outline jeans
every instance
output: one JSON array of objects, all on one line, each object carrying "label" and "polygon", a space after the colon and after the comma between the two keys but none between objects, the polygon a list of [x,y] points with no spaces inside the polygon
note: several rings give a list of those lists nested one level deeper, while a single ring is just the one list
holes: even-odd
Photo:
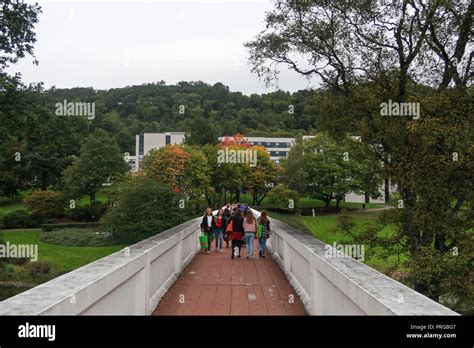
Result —
[{"label": "jeans", "polygon": [[265,254],[266,244],[266,237],[264,237],[262,236],[259,240],[259,249],[262,253],[263,256]]},{"label": "jeans", "polygon": [[215,239],[216,250],[218,249],[222,249],[223,247],[223,233],[222,229],[219,228],[214,230],[215,237],[216,241]]},{"label": "jeans", "polygon": [[245,232],[246,245],[247,251],[247,256],[253,256],[254,241],[255,237],[255,233],[253,232]]}]

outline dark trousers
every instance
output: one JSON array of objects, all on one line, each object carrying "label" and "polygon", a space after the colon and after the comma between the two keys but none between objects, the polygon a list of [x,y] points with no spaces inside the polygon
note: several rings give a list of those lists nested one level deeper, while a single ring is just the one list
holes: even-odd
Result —
[{"label": "dark trousers", "polygon": [[234,257],[235,247],[239,248],[238,249],[238,256],[240,256],[241,249],[242,243],[242,241],[240,240],[232,240],[231,246],[232,248],[232,257]]}]

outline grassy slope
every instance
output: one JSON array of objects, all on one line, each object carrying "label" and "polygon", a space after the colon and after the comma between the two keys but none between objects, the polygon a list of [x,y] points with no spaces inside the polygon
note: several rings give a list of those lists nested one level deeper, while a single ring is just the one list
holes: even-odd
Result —
[{"label": "grassy slope", "polygon": [[[336,232],[332,230],[336,225],[337,215],[308,216],[292,215],[275,213],[271,212],[268,216],[272,217],[309,232],[316,238],[328,244],[332,244],[334,242],[339,243],[349,238],[343,233],[338,231]],[[363,262],[383,272],[384,272],[398,262],[396,256],[392,256],[385,260],[379,257],[382,249],[379,247],[373,249],[374,257],[366,260]],[[355,223],[360,227],[375,220],[377,216],[381,212],[377,211],[359,212],[352,213]],[[387,227],[380,233],[394,233],[393,227]],[[401,264],[396,270],[401,272],[406,271]],[[364,246],[365,252],[369,251],[368,246]],[[406,256],[402,256],[402,260],[406,260]]]},{"label": "grassy slope", "polygon": [[[322,208],[325,206],[324,202],[319,200],[313,199],[306,197],[301,197],[297,204],[298,208]],[[362,203],[348,203],[341,201],[340,204],[340,208],[347,208],[349,209],[362,208]],[[252,202],[252,198],[251,194],[247,193],[248,194],[241,194],[240,198],[242,203],[251,204]],[[383,208],[381,207],[387,206],[383,203],[366,203],[366,209]],[[337,203],[333,200],[330,205],[330,206],[334,207]],[[262,205],[266,205],[266,198],[262,201]],[[257,209],[259,208],[255,207]]]},{"label": "grassy slope", "polygon": [[73,247],[47,244],[40,241],[40,230],[33,231],[8,231],[2,232],[6,241],[8,241],[12,244],[38,244],[38,250],[39,260],[51,262],[53,266],[53,273],[59,273],[66,272],[80,267],[122,249],[126,245],[118,245],[103,247]]}]

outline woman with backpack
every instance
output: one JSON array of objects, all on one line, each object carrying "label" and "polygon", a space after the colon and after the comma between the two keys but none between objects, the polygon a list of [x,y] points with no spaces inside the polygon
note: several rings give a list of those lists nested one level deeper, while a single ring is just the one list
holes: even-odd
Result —
[{"label": "woman with backpack", "polygon": [[216,218],[213,216],[211,208],[207,208],[201,222],[201,230],[207,237],[208,241],[207,254],[210,254],[210,251],[212,239],[216,225]]},{"label": "woman with backpack", "polygon": [[271,233],[270,228],[270,222],[267,217],[267,213],[266,210],[262,210],[260,217],[258,219],[257,237],[259,241],[259,257],[261,257],[265,258],[266,242],[266,240],[270,237]]}]

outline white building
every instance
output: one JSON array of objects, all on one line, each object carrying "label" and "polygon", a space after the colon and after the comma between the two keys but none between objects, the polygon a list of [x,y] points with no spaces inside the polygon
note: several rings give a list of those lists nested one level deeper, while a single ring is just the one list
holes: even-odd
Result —
[{"label": "white building", "polygon": [[184,142],[185,136],[185,132],[168,132],[164,133],[145,133],[136,135],[135,160],[135,171],[139,171],[140,163],[145,155],[152,149],[158,149],[167,145],[180,144]]},{"label": "white building", "polygon": [[[295,138],[266,137],[243,137],[248,141],[249,145],[254,146],[261,146],[265,147],[272,160],[278,163],[280,159],[288,156],[290,148],[295,142]],[[314,136],[303,136],[303,140],[304,139],[310,138]],[[227,137],[218,137],[219,141],[223,140]],[[231,136],[226,138],[232,138]]]}]

